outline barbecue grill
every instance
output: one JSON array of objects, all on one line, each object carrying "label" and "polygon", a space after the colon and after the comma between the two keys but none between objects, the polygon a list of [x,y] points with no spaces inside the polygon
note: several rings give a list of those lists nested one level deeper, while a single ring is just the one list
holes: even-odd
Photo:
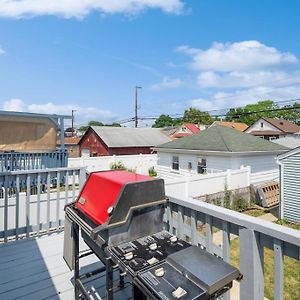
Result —
[{"label": "barbecue grill", "polygon": [[[119,268],[120,278],[119,288],[124,288],[124,277],[127,276],[132,283],[133,299],[214,299],[228,290],[232,285],[232,280],[241,278],[239,271],[216,257],[180,239],[166,231],[163,217],[167,201],[165,194],[163,180],[124,171],[91,172],[76,201],[65,207],[65,227],[64,258],[70,269],[74,270],[75,290],[75,298],[83,297],[90,300],[89,295],[82,282],[83,275],[79,277],[79,259],[83,256],[93,253],[103,262],[104,267],[94,272],[93,274],[106,271],[106,285],[107,299],[112,299],[116,287],[113,286],[113,268]],[[79,229],[83,239],[91,250],[88,254],[79,255]]]}]

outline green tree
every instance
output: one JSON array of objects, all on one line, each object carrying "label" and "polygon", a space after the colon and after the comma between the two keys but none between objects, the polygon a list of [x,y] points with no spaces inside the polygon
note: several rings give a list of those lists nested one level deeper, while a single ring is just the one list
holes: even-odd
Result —
[{"label": "green tree", "polygon": [[100,121],[92,120],[88,122],[88,126],[104,126],[104,124]]},{"label": "green tree", "polygon": [[179,125],[182,121],[181,119],[174,119],[168,115],[162,114],[161,114],[158,119],[157,118],[152,126],[154,128],[161,128],[166,127]]},{"label": "green tree", "polygon": [[[265,101],[260,101],[254,104],[249,104],[242,108],[230,109],[226,115],[226,120],[229,121],[237,120],[237,121],[245,123],[249,126],[253,124],[258,120],[263,117],[277,118],[281,118],[292,121],[296,122],[300,122],[300,104],[298,103],[293,104],[293,106],[288,105],[283,107],[280,107],[275,103],[271,100],[263,100]],[[289,108],[285,110],[284,108]]]},{"label": "green tree", "polygon": [[194,108],[190,108],[187,110],[185,110],[183,117],[183,122],[189,123],[200,124],[210,125],[213,121],[213,119],[211,115],[207,112],[203,112],[198,109]]},{"label": "green tree", "polygon": [[117,123],[118,122],[114,122],[111,124],[106,124],[103,126],[117,127],[121,127],[121,124]]}]

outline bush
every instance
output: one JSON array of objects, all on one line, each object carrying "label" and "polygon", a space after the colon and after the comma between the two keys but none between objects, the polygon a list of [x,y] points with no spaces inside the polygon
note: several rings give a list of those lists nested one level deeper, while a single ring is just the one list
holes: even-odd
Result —
[{"label": "bush", "polygon": [[134,168],[127,168],[127,171],[132,173],[136,173],[136,169]]},{"label": "bush", "polygon": [[126,170],[126,168],[122,162],[123,161],[119,161],[115,163],[114,163],[110,166],[111,170]]},{"label": "bush", "polygon": [[149,176],[154,177],[158,176],[157,175],[157,172],[154,167],[152,167],[148,169],[148,172]]},{"label": "bush", "polygon": [[249,206],[248,201],[241,197],[237,197],[239,198],[234,199],[232,207],[233,210],[240,212],[245,211]]}]

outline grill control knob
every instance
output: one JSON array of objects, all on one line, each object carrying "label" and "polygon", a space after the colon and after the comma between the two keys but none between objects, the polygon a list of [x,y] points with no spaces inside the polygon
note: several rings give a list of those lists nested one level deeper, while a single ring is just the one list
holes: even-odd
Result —
[{"label": "grill control knob", "polygon": [[165,271],[163,267],[162,267],[158,269],[156,269],[154,273],[155,273],[155,276],[160,277],[164,276]]},{"label": "grill control knob", "polygon": [[178,239],[176,236],[172,236],[170,239],[171,244],[172,243],[176,243]]},{"label": "grill control knob", "polygon": [[133,253],[131,252],[129,252],[124,255],[126,260],[131,260],[133,257]]},{"label": "grill control knob", "polygon": [[174,291],[172,293],[173,297],[178,299],[179,298],[180,298],[186,295],[187,293],[183,288],[179,287]]},{"label": "grill control knob", "polygon": [[149,245],[150,250],[155,251],[157,248],[157,243],[153,243]]},{"label": "grill control knob", "polygon": [[154,257],[151,258],[147,260],[147,261],[149,265],[152,265],[158,262],[158,261],[159,260]]}]

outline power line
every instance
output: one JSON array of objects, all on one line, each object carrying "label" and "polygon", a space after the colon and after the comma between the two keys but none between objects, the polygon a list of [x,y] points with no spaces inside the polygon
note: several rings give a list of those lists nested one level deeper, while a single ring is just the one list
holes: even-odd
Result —
[{"label": "power line", "polygon": [[[240,107],[232,107],[228,108],[216,109],[208,111],[202,111],[203,115],[209,114],[213,116],[214,117],[225,117],[230,110],[244,109],[247,106],[244,106]],[[245,112],[237,113],[236,115],[237,119],[240,116],[244,115],[248,115],[265,112],[271,112],[289,110],[293,110],[300,109],[300,107],[280,107],[282,108],[277,108],[262,110],[249,112]],[[297,103],[300,99],[300,98],[296,99],[293,99],[283,100],[275,102],[272,102],[276,105],[281,105],[285,103]],[[141,120],[154,120],[159,118],[159,116],[142,116],[137,119]],[[176,113],[178,114],[170,114],[169,116],[174,119],[177,118],[182,118],[184,114],[180,114]],[[134,120],[134,118],[129,118],[127,119],[118,121],[118,123],[122,124],[130,122]],[[213,112],[221,112],[219,111],[224,111],[224,113],[218,114],[213,114]]]}]

